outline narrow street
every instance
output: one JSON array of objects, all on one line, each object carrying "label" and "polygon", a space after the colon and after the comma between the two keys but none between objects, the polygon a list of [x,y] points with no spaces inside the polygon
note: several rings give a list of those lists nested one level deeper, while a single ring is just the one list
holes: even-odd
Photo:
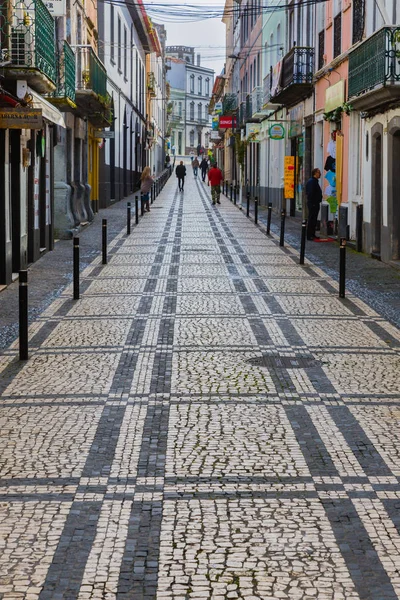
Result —
[{"label": "narrow street", "polygon": [[30,327],[30,359],[20,363],[16,341],[0,355],[1,422],[0,595],[1,600],[114,600],[220,600],[240,598],[247,600],[394,600],[400,598],[400,331],[353,294],[340,301],[337,282],[314,264],[298,265],[298,251],[291,247],[280,248],[278,235],[267,236],[223,196],[220,205],[210,206],[210,189],[190,173],[180,194],[173,175],[147,214],[127,237],[124,223],[109,245],[109,263],[103,267],[99,252],[82,272],[81,299],[73,302],[70,283]]}]

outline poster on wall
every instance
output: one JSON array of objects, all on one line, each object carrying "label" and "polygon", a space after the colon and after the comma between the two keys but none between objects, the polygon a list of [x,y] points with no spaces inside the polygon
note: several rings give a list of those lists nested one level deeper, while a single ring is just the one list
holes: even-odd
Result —
[{"label": "poster on wall", "polygon": [[287,199],[293,199],[295,196],[294,184],[295,164],[295,156],[284,156],[284,197]]}]

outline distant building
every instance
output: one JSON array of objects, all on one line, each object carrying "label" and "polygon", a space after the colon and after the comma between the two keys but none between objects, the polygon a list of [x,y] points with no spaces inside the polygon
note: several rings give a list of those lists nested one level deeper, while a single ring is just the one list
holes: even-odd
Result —
[{"label": "distant building", "polygon": [[200,54],[198,53],[195,65],[195,47],[179,46],[168,46],[166,50],[166,60],[169,67],[167,74],[167,80],[170,85],[171,93],[168,109],[168,117],[171,148],[175,147],[176,154],[189,154],[197,151],[198,147],[208,148],[210,141],[211,121],[208,111],[214,79],[214,70],[201,66]]}]

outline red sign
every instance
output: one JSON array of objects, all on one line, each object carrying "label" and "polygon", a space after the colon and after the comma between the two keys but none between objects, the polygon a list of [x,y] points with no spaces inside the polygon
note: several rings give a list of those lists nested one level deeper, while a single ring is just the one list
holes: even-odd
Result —
[{"label": "red sign", "polygon": [[236,126],[236,117],[232,116],[220,116],[219,119],[219,128],[222,129],[231,129],[233,125],[234,129]]}]

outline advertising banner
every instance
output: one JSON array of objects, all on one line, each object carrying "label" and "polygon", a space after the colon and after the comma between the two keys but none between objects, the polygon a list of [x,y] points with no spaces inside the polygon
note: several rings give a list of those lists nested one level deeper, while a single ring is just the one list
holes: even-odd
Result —
[{"label": "advertising banner", "polygon": [[295,156],[284,156],[284,197],[287,199],[293,199],[295,196],[294,184],[295,166]]}]

